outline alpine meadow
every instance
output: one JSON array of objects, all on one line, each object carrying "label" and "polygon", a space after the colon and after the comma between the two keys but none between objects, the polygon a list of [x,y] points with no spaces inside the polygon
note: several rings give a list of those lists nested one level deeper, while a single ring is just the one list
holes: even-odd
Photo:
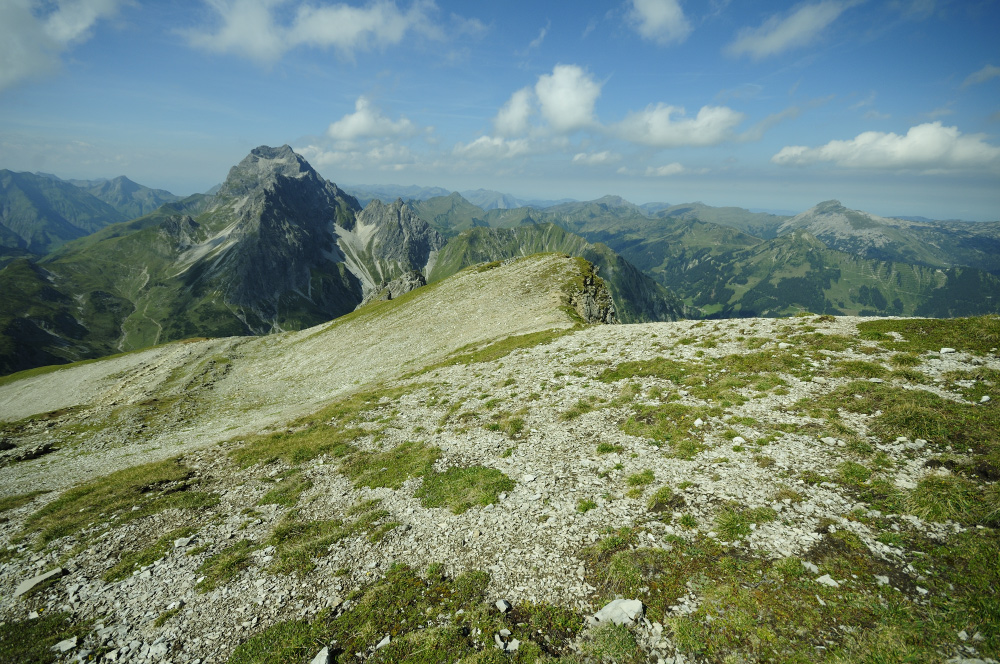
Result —
[{"label": "alpine meadow", "polygon": [[1000,2],[811,0],[746,4],[715,0],[632,0],[474,4],[446,0],[9,0],[0,11],[0,661],[16,664],[74,663],[195,664],[501,664],[1000,663],[1000,68],[995,48]]}]

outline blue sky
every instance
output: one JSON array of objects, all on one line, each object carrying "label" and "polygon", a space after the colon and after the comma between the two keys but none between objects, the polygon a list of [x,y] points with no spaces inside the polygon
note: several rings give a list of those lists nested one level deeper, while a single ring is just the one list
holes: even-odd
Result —
[{"label": "blue sky", "polygon": [[671,0],[625,0],[614,2],[509,2],[262,0],[1,0],[0,5],[0,167],[77,178],[127,176],[141,183],[186,195],[222,182],[229,168],[257,145],[291,144],[325,177],[341,185],[387,183],[494,189],[527,198],[587,200],[614,193],[636,202],[691,202],[798,211],[830,198],[873,213],[981,220],[1000,220],[1000,0],[808,0],[802,3]]}]

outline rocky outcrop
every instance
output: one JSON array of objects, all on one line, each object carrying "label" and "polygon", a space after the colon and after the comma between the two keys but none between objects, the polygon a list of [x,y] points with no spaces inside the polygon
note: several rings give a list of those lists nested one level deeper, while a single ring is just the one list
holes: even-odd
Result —
[{"label": "rocky outcrop", "polygon": [[379,301],[388,301],[399,297],[415,289],[426,285],[426,280],[420,272],[413,270],[387,283],[380,284],[378,288],[370,292],[358,306],[360,308],[372,302]]},{"label": "rocky outcrop", "polygon": [[596,271],[587,271],[573,287],[569,294],[569,302],[576,312],[587,324],[620,324],[611,294],[603,280],[597,276]]}]

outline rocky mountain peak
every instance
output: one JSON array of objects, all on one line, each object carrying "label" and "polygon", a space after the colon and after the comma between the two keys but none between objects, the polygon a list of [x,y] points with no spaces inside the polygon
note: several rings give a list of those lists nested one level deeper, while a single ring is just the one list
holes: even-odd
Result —
[{"label": "rocky mountain peak", "polygon": [[320,186],[328,184],[332,185],[334,194],[341,193],[337,187],[323,179],[302,156],[297,154],[287,144],[279,147],[260,146],[254,149],[238,164],[231,169],[219,192],[220,196],[241,196],[260,188],[273,188],[278,178],[311,182]]}]

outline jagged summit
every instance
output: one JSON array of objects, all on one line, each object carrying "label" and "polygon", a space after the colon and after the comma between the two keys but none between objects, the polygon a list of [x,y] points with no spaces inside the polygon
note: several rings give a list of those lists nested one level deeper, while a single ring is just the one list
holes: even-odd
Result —
[{"label": "jagged summit", "polygon": [[294,152],[290,146],[271,147],[263,145],[253,149],[239,164],[232,167],[226,180],[219,191],[219,196],[238,196],[261,187],[266,188],[276,182],[279,177],[300,180],[307,180],[320,186],[330,184],[336,193],[346,196],[336,185],[323,179],[302,156]]}]

